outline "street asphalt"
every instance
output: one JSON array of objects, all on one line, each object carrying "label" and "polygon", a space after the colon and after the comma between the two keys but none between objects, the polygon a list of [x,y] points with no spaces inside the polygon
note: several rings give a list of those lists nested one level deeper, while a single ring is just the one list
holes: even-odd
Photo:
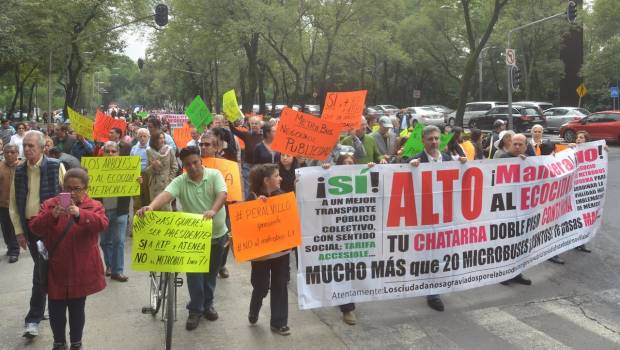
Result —
[{"label": "street asphalt", "polygon": [[[258,323],[253,326],[248,323],[247,316],[251,290],[249,263],[237,264],[229,257],[230,279],[219,279],[216,291],[216,307],[220,317],[214,323],[203,319],[196,330],[189,332],[184,328],[187,315],[184,306],[188,299],[187,286],[180,287],[178,298],[178,317],[173,334],[173,348],[178,349],[511,349],[620,349],[620,214],[620,146],[612,145],[609,150],[610,158],[607,195],[602,228],[590,244],[591,254],[572,251],[563,254],[566,265],[546,263],[530,268],[525,274],[534,281],[532,286],[510,285],[495,285],[443,295],[446,311],[437,312],[427,307],[425,297],[357,304],[358,325],[352,326],[343,324],[338,308],[328,308],[300,311],[297,306],[295,278],[291,279],[289,290],[289,324],[293,334],[285,337],[272,333],[269,328],[269,302],[266,298]],[[84,349],[163,349],[163,321],[140,312],[148,302],[148,287],[147,274],[126,268],[129,282],[123,283],[108,280],[107,289],[87,299]],[[52,335],[47,320],[41,323],[39,336],[32,341],[22,338],[23,320],[28,308],[32,274],[32,262],[28,252],[22,252],[19,262],[9,265],[6,256],[0,257],[0,349],[51,349]],[[126,246],[126,266],[130,267],[129,254],[132,239],[128,236]],[[293,261],[290,268],[295,272],[295,265]],[[0,253],[5,251],[0,241]]]}]

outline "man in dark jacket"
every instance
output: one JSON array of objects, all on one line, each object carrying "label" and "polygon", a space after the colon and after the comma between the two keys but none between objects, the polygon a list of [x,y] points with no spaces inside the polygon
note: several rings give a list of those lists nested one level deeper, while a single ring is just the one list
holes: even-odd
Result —
[{"label": "man in dark jacket", "polygon": [[25,135],[23,141],[24,154],[26,161],[17,166],[10,196],[9,211],[19,245],[24,249],[28,249],[34,262],[32,294],[30,300],[30,309],[25,319],[25,330],[23,336],[31,339],[38,335],[38,325],[43,318],[46,305],[46,293],[41,284],[40,275],[41,268],[38,257],[37,242],[38,238],[35,232],[31,232],[28,227],[28,222],[39,213],[41,203],[57,195],[60,191],[65,172],[65,168],[59,160],[45,157],[43,151],[45,144],[45,136],[39,131],[28,131]]},{"label": "man in dark jacket", "polygon": [[[452,157],[448,154],[439,150],[441,130],[437,127],[433,125],[424,127],[422,135],[424,147],[424,150],[415,156],[409,159],[405,159],[405,161],[412,165],[417,167],[421,163],[440,163],[446,161],[451,161]],[[437,311],[444,311],[444,305],[439,295],[427,295],[427,304],[433,309]],[[468,159],[465,157],[460,157],[459,161],[464,164]]]}]

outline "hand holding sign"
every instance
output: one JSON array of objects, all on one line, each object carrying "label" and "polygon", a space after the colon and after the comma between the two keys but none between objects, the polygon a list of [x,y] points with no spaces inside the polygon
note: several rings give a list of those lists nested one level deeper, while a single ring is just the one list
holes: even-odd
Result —
[{"label": "hand holding sign", "polygon": [[342,125],[345,129],[352,129],[359,128],[361,121],[361,117],[364,111],[365,99],[367,94],[367,90],[359,90],[361,91],[341,92],[330,92],[326,95],[324,107],[322,112],[321,119],[337,122]]},{"label": "hand holding sign", "polygon": [[319,119],[311,115],[296,111],[289,108],[283,108],[281,115],[280,120],[277,126],[277,132],[271,147],[276,151],[295,156],[299,156],[310,159],[323,160],[327,159],[338,140],[342,126],[337,123]]},{"label": "hand holding sign", "polygon": [[257,200],[229,205],[229,211],[232,229],[234,258],[239,262],[255,259],[295,247],[301,244],[301,230],[297,207],[294,193],[288,193],[261,200]]}]

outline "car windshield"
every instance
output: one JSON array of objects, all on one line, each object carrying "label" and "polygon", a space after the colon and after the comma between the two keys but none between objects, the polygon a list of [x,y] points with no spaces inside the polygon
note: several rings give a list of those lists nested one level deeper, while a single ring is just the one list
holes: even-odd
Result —
[{"label": "car windshield", "polygon": [[522,114],[526,115],[533,116],[539,115],[538,110],[535,108],[525,108],[522,110]]}]

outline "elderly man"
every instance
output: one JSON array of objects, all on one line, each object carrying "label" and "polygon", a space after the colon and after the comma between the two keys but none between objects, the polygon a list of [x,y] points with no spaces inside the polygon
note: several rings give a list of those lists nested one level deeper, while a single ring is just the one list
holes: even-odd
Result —
[{"label": "elderly man", "polygon": [[[428,125],[423,130],[423,138],[424,150],[410,159],[404,159],[410,164],[417,167],[421,163],[440,163],[446,161],[451,161],[452,157],[448,154],[439,150],[439,147],[441,130],[437,127],[433,125]],[[439,295],[427,295],[427,304],[433,309],[437,311],[444,311],[444,304]],[[459,161],[464,164],[468,159],[465,157],[460,157]]]},{"label": "elderly man", "polygon": [[[361,123],[358,129],[350,131],[349,135],[342,140],[341,145],[352,146],[356,149],[355,157],[357,164],[380,163],[385,163],[386,161],[382,154],[380,152],[374,138],[369,135],[366,135],[367,123],[366,118],[361,117]],[[362,152],[357,152],[358,149]]]},{"label": "elderly man", "polygon": [[195,127],[191,127],[190,131],[191,139],[191,140],[187,142],[186,147],[194,147],[199,148],[200,138],[201,135],[200,134]]},{"label": "elderly man", "polygon": [[[501,158],[514,158],[518,157],[522,159],[526,159],[527,157],[526,153],[527,147],[527,137],[522,134],[516,134],[512,137],[512,141],[510,151],[502,156]],[[502,282],[500,283],[504,285],[508,285],[511,283],[517,283],[525,285],[530,285],[532,284],[531,280],[525,278],[522,274],[518,274],[518,275],[508,280]]]},{"label": "elderly man", "polygon": [[386,159],[396,154],[396,144],[398,136],[392,131],[393,127],[393,124],[390,118],[391,117],[383,116],[379,120],[379,129],[376,131],[371,133],[370,136],[374,138],[376,144],[380,154]]},{"label": "elderly man", "polygon": [[40,274],[40,266],[36,241],[38,240],[37,234],[29,230],[28,223],[30,219],[37,215],[40,209],[40,204],[46,200],[55,196],[60,192],[65,172],[65,168],[59,160],[46,157],[43,153],[45,142],[45,136],[39,131],[30,131],[25,134],[23,141],[24,153],[26,161],[16,167],[14,180],[11,189],[9,211],[12,220],[19,245],[24,249],[29,249],[34,262],[32,291],[30,301],[30,309],[25,319],[25,326],[24,337],[31,338],[38,336],[38,323],[43,319],[46,303],[46,291],[41,287]]},{"label": "elderly man", "polygon": [[140,195],[133,198],[133,204],[134,212],[141,208],[145,204],[149,202],[149,193],[147,185],[148,181],[145,177],[146,175],[144,172],[148,165],[147,150],[149,147],[148,143],[150,136],[148,129],[144,128],[139,128],[136,132],[138,142],[131,148],[130,153],[131,156],[140,156],[141,160],[141,171],[143,179],[140,186]]},{"label": "elderly man", "polygon": [[20,250],[15,234],[14,227],[11,221],[9,213],[9,195],[11,190],[11,186],[14,176],[16,167],[19,163],[18,158],[18,147],[14,144],[5,144],[3,150],[4,160],[0,161],[0,225],[3,235],[4,241],[7,247],[7,254],[9,263],[14,263],[18,261]]}]

